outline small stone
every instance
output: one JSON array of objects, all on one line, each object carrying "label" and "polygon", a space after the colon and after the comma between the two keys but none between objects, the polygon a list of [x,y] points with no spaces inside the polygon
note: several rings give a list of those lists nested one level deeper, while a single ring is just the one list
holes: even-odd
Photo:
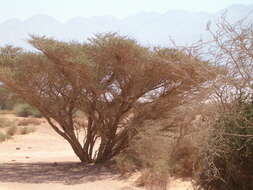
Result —
[{"label": "small stone", "polygon": [[31,157],[27,156],[24,158],[28,159]]},{"label": "small stone", "polygon": [[16,147],[16,150],[20,150],[21,148],[20,147]]},{"label": "small stone", "polygon": [[17,160],[12,160],[10,161],[15,162]]}]

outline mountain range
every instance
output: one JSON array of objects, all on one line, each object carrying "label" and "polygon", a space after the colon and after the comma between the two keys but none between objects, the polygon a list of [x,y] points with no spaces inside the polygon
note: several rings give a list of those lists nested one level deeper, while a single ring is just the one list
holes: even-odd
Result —
[{"label": "mountain range", "polygon": [[112,32],[116,32],[122,35],[126,35],[145,45],[158,46],[168,46],[170,43],[170,39],[173,39],[177,44],[182,45],[190,44],[200,39],[208,39],[208,33],[206,30],[206,26],[208,22],[215,23],[224,13],[230,22],[234,22],[247,16],[251,19],[253,19],[253,4],[251,5],[233,5],[227,8],[214,13],[198,12],[192,12],[180,10],[171,10],[165,13],[143,12],[123,19],[119,19],[112,16],[102,16],[86,18],[80,17],[73,18],[65,22],[61,22],[50,16],[46,15],[36,15],[24,20],[16,19],[10,19],[0,23],[0,47],[8,44],[25,48],[30,50],[31,46],[26,42],[30,34],[39,35],[43,35],[57,39],[67,41],[73,40],[78,41],[83,41],[97,33]]}]

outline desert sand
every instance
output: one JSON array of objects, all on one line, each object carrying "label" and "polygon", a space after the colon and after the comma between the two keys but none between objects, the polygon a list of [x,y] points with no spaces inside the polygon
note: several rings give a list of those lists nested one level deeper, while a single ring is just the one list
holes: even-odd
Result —
[{"label": "desert sand", "polygon": [[[44,121],[44,123],[36,127],[36,131],[33,133],[25,135],[16,135],[11,139],[0,144],[0,190],[81,190],[139,190],[143,188],[134,187],[134,182],[138,176],[138,174],[127,177],[123,177],[114,169],[108,166],[98,166],[81,164],[68,144],[63,138],[59,136]],[[171,181],[169,190],[190,190],[190,182],[183,182],[178,180]],[[10,115],[5,116],[14,119],[18,119]]]}]

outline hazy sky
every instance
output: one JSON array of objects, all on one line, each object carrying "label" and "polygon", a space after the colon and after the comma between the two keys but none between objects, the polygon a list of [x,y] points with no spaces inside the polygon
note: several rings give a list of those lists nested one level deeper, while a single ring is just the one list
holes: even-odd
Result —
[{"label": "hazy sky", "polygon": [[61,21],[65,21],[70,18],[80,16],[85,17],[110,15],[115,16],[120,18],[136,14],[136,13],[145,11],[152,12],[158,12],[163,13],[169,10],[177,9],[193,11],[198,11],[215,12],[233,4],[253,4],[253,0],[0,0],[1,3],[0,8],[0,20],[4,20],[12,18],[16,18],[25,19],[31,16],[38,14],[46,14],[54,17]]}]

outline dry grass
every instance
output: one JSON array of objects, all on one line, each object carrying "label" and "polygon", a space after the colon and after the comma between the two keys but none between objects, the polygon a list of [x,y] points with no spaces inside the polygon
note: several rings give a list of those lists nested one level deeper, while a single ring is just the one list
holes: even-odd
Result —
[{"label": "dry grass", "polygon": [[14,111],[12,110],[0,110],[0,114],[14,114]]},{"label": "dry grass", "polygon": [[27,126],[23,127],[20,129],[20,134],[23,135],[35,132],[35,128],[33,127],[25,127]]},{"label": "dry grass", "polygon": [[9,127],[6,131],[6,135],[10,136],[14,136],[17,132],[18,131],[16,126],[12,125],[14,126]]},{"label": "dry grass", "polygon": [[2,142],[7,140],[11,137],[6,134],[2,132],[0,132],[0,142]]},{"label": "dry grass", "polygon": [[151,170],[145,169],[141,174],[141,176],[135,181],[136,186],[140,187],[144,186],[146,190],[166,190],[169,182],[169,177],[167,173],[165,173],[155,172]]},{"label": "dry grass", "polygon": [[[35,131],[35,128],[32,126],[40,125],[42,122],[42,121],[35,118],[31,118],[20,120],[13,120],[5,118],[0,118],[0,129],[2,129],[0,132],[1,132],[0,137],[0,142],[2,142],[17,134],[21,134],[22,135],[31,133]],[[33,125],[29,127],[26,126],[31,125]],[[16,127],[19,126],[21,127]]]},{"label": "dry grass", "polygon": [[0,118],[0,128],[5,128],[13,126],[13,122],[12,122],[5,118]]},{"label": "dry grass", "polygon": [[17,125],[19,126],[23,126],[34,125],[36,125],[34,126],[42,124],[42,121],[38,119],[34,118],[27,118],[29,119],[24,119],[19,121]]}]

